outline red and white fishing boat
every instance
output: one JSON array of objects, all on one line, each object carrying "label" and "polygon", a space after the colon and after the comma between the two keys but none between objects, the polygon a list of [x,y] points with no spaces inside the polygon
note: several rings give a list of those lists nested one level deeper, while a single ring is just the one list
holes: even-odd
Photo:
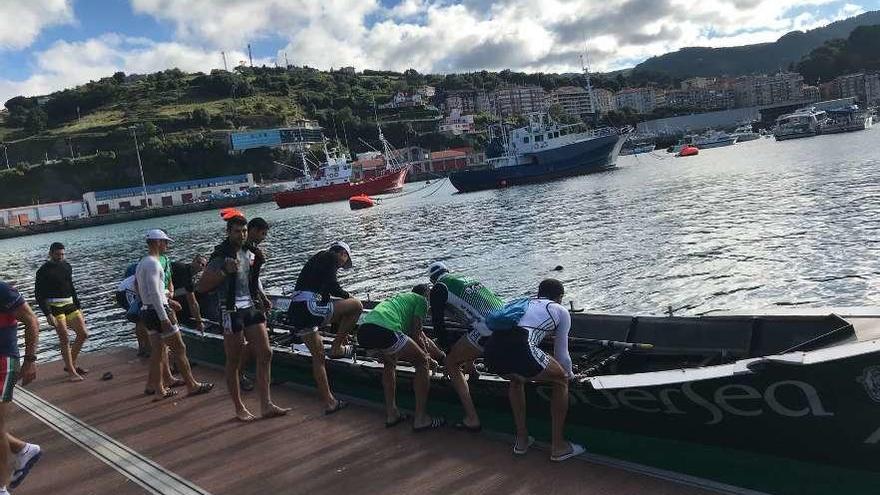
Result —
[{"label": "red and white fishing boat", "polygon": [[328,149],[326,142],[324,144],[325,163],[318,167],[317,173],[311,170],[310,161],[303,156],[303,177],[299,178],[290,188],[274,195],[275,202],[281,208],[347,200],[353,196],[364,195],[369,196],[400,191],[403,187],[409,168],[408,164],[402,164],[396,159],[392,149],[379,129],[379,136],[384,148],[383,156],[385,161],[385,168],[380,175],[367,179],[358,181],[353,180],[351,164],[347,156],[336,149]]}]

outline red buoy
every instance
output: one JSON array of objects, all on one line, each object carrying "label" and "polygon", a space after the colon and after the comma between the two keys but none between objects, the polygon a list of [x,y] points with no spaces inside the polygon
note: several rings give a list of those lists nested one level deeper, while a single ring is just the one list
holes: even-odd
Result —
[{"label": "red buoy", "polygon": [[350,208],[353,210],[368,208],[374,206],[375,204],[374,200],[365,194],[362,194],[350,197],[349,202]]},{"label": "red buoy", "polygon": [[678,156],[682,157],[693,156],[699,154],[699,150],[696,146],[689,145],[682,148],[678,154]]}]

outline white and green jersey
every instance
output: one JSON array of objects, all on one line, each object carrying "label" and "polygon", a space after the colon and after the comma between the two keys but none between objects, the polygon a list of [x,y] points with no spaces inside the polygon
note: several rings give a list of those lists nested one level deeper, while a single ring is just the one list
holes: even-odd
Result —
[{"label": "white and green jersey", "polygon": [[458,319],[471,325],[485,336],[490,333],[485,326],[484,321],[489,312],[504,305],[503,301],[493,292],[478,281],[468,278],[455,276],[448,273],[441,276],[434,285],[443,285],[446,289],[447,295],[445,307]]}]

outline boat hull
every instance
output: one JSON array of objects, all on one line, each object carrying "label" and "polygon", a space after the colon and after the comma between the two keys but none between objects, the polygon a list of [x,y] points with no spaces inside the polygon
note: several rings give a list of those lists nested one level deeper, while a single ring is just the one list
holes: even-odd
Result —
[{"label": "boat hull", "polygon": [[529,164],[494,168],[463,170],[450,175],[450,181],[459,192],[468,192],[506,187],[547,181],[608,170],[616,166],[616,160],[627,135],[615,134],[596,138],[553,149],[524,155]]},{"label": "boat hull", "polygon": [[274,199],[277,205],[281,208],[347,200],[354,196],[365,195],[369,196],[400,191],[404,185],[409,168],[405,167],[397,171],[378,177],[355,183],[338,184],[308,189],[283,191],[275,194]]},{"label": "boat hull", "polygon": [[724,139],[716,141],[707,141],[703,142],[697,141],[694,144],[697,148],[702,149],[708,149],[729,146],[736,144],[738,138],[732,137],[728,139]]}]

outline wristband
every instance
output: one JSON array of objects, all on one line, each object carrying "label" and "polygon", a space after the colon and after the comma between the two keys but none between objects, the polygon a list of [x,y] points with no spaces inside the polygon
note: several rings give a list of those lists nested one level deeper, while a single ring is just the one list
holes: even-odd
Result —
[{"label": "wristband", "polygon": [[23,357],[23,361],[26,362],[36,362],[37,360],[37,356],[32,354],[25,354]]}]

